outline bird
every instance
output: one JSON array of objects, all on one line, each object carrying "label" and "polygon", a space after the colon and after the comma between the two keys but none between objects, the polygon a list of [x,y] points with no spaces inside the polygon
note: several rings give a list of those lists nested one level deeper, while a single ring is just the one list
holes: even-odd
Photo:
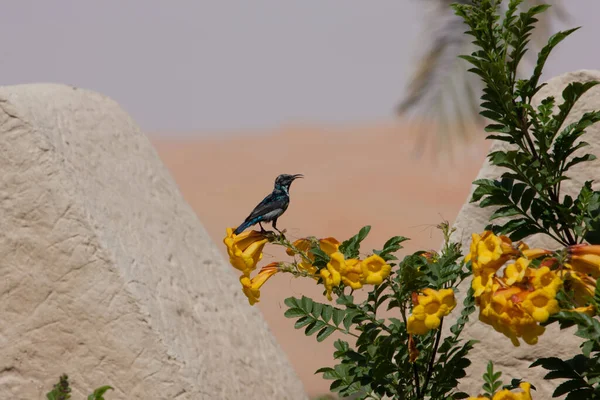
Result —
[{"label": "bird", "polygon": [[266,232],[262,225],[263,222],[272,222],[272,227],[280,233],[282,232],[276,226],[277,220],[288,208],[290,200],[289,190],[292,183],[295,179],[304,177],[303,174],[281,174],[275,179],[273,191],[262,200],[253,210],[243,223],[238,226],[234,232],[237,236],[248,228],[258,223],[262,232]]}]

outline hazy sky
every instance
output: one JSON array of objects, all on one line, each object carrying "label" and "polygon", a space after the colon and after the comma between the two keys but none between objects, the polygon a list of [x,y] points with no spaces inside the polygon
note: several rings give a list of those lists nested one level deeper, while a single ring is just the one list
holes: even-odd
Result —
[{"label": "hazy sky", "polygon": [[[285,123],[358,123],[390,118],[404,88],[419,41],[423,20],[422,0],[94,0],[20,0],[3,2],[0,19],[2,83],[59,82],[96,90],[114,98],[132,115],[145,131],[170,133],[195,131],[205,133],[271,129]],[[599,69],[600,60],[598,49],[600,4],[599,0],[570,0],[572,19],[568,26],[583,25],[583,29],[562,44],[551,60],[546,77],[581,68]]]}]

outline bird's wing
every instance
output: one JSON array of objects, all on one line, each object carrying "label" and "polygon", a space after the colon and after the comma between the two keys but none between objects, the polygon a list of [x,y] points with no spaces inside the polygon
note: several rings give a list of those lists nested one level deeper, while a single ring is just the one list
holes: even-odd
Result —
[{"label": "bird's wing", "polygon": [[287,200],[285,196],[278,196],[272,193],[271,193],[262,200],[254,209],[244,222],[247,222],[259,216],[264,215],[273,210],[280,208],[284,208]]}]

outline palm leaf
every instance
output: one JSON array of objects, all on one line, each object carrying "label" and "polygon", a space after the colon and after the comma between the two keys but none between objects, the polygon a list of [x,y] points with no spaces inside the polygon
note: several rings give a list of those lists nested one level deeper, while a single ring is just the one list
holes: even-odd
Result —
[{"label": "palm leaf", "polygon": [[[468,139],[472,126],[483,124],[484,120],[479,114],[479,99],[482,87],[478,77],[468,71],[466,62],[457,56],[464,54],[470,54],[474,48],[470,36],[463,34],[467,29],[461,18],[455,15],[450,5],[454,3],[469,3],[471,0],[431,0],[423,3],[434,6],[429,11],[423,26],[434,28],[425,33],[428,38],[425,51],[416,62],[416,66],[404,96],[397,108],[397,113],[401,116],[433,124],[436,137],[434,143],[438,149],[448,150],[456,138]],[[554,20],[563,21],[569,19],[565,8],[560,0],[524,0],[520,7],[524,10],[536,5],[548,3],[553,6],[545,13],[541,14],[532,38],[531,50],[526,56],[533,62],[537,53],[545,43],[551,31],[551,25]],[[418,150],[423,151],[427,139],[425,129],[419,132]]]}]

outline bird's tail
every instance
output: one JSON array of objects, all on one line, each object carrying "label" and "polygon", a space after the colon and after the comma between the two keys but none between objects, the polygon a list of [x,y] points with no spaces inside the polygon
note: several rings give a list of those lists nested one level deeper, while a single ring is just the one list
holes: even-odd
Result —
[{"label": "bird's tail", "polygon": [[238,235],[248,228],[249,227],[255,224],[260,221],[260,217],[259,219],[257,219],[256,218],[245,222],[238,226],[234,232],[234,234]]}]

